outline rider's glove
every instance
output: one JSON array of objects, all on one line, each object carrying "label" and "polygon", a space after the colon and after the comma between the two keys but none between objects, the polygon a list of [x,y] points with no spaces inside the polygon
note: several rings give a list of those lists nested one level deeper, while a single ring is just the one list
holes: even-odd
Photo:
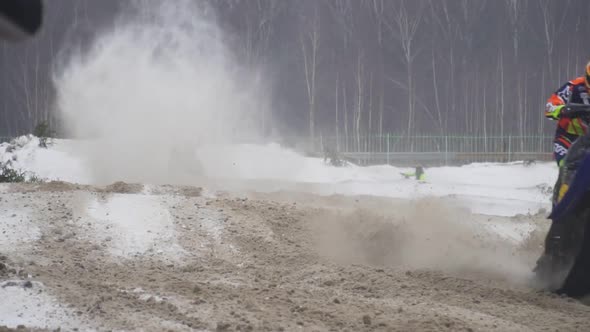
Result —
[{"label": "rider's glove", "polygon": [[551,103],[546,104],[545,116],[548,118],[556,120],[559,120],[560,114],[565,105],[554,105]]}]

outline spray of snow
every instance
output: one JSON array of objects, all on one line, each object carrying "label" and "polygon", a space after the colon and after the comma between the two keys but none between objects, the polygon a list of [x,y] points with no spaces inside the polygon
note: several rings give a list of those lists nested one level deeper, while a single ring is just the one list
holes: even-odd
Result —
[{"label": "spray of snow", "polygon": [[205,3],[186,0],[174,1],[138,1],[130,3],[130,7],[123,10],[115,25],[93,41],[88,51],[71,53],[56,72],[54,79],[57,91],[57,106],[72,136],[89,140],[84,149],[79,152],[91,168],[94,182],[102,184],[122,180],[134,182],[180,184],[194,183],[199,167],[195,152],[197,146],[256,138],[258,115],[267,98],[256,92],[263,91],[250,77],[261,77],[239,66],[224,42],[223,33],[218,27],[210,9]]},{"label": "spray of snow", "polygon": [[[528,222],[503,221],[499,223],[494,220],[485,221],[461,209],[451,208],[443,201],[431,198],[419,200],[413,203],[388,206],[375,210],[356,209],[349,213],[326,213],[318,216],[312,225],[316,228],[316,244],[320,253],[338,261],[346,263],[358,263],[374,265],[407,266],[415,269],[434,268],[452,272],[493,275],[520,283],[527,283],[531,276],[531,267],[539,252],[516,250],[535,227]],[[390,214],[380,214],[383,210]]]}]

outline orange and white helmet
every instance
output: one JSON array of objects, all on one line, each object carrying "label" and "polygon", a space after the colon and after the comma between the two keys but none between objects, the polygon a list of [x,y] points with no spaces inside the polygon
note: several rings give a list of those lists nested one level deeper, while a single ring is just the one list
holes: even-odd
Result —
[{"label": "orange and white helmet", "polygon": [[588,89],[590,89],[590,63],[589,61],[586,65],[585,70],[585,84]]}]

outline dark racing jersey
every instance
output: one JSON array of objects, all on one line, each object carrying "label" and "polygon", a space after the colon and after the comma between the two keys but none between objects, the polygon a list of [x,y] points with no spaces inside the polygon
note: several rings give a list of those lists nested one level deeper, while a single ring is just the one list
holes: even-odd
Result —
[{"label": "dark racing jersey", "polygon": [[[590,95],[587,87],[586,86],[584,77],[580,77],[566,83],[553,94],[548,100],[545,115],[547,117],[552,118],[551,113],[553,107],[570,103],[585,104],[590,105]],[[587,132],[588,127],[584,122],[579,119],[573,119],[563,118],[558,120],[559,131],[565,131],[567,134],[579,136],[583,135]]]}]

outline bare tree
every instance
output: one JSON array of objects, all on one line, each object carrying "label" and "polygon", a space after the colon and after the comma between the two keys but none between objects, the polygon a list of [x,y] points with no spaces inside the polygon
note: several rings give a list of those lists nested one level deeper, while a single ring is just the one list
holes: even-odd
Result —
[{"label": "bare tree", "polygon": [[311,142],[315,142],[315,123],[316,101],[316,77],[319,63],[320,31],[320,22],[319,7],[315,4],[313,13],[310,15],[302,15],[302,29],[299,36],[300,40],[301,50],[303,58],[305,82],[308,101],[309,133]]},{"label": "bare tree", "polygon": [[[394,7],[389,9],[391,16],[391,20],[385,20],[384,23],[393,38],[399,42],[402,53],[402,58],[406,66],[408,92],[407,101],[407,112],[408,116],[407,127],[407,135],[410,136],[413,134],[415,127],[415,98],[414,75],[414,60],[417,53],[417,49],[415,43],[418,29],[422,20],[424,10],[424,2],[412,3],[417,7],[412,11],[406,0],[401,0],[394,3]],[[413,151],[413,145],[409,148]]]},{"label": "bare tree", "polygon": [[[549,76],[552,77],[554,73],[553,68],[553,62],[556,45],[559,36],[563,30],[566,20],[567,13],[569,9],[571,2],[570,0],[562,0],[558,2],[547,0],[538,0],[538,4],[540,8],[542,16],[542,37],[545,43],[545,47],[549,72]],[[562,13],[559,15],[555,15],[555,13]],[[554,8],[557,4],[558,8]]]},{"label": "bare tree", "polygon": [[498,63],[498,70],[500,79],[500,83],[498,87],[499,91],[499,107],[498,109],[499,115],[500,137],[504,137],[504,124],[505,104],[504,91],[505,93],[504,82],[504,59],[503,48],[500,48],[498,55],[499,58]]},{"label": "bare tree", "polygon": [[349,135],[349,125],[348,110],[347,95],[347,91],[346,86],[343,86],[343,96],[344,104],[343,102],[344,114],[344,130],[346,142],[345,140],[345,150],[349,152],[349,139],[348,141]]},{"label": "bare tree", "polygon": [[[377,68],[378,73],[384,73],[384,55],[383,57],[384,49],[384,39],[383,35],[385,14],[384,13],[385,7],[384,0],[365,0],[365,6],[368,6],[370,11],[374,17],[375,27],[377,38],[378,55]],[[382,143],[383,129],[383,115],[385,104],[384,105],[385,97],[385,78],[382,74],[377,77],[379,87],[378,90],[379,99],[378,112],[378,129],[379,145],[378,150],[383,151]],[[371,103],[373,98],[373,93],[371,93]],[[372,132],[370,128],[368,132]],[[372,105],[371,110],[372,112]]]},{"label": "bare tree", "polygon": [[[452,6],[457,6],[459,2],[451,0],[429,0],[431,16],[433,20],[435,33],[432,34],[432,49],[433,75],[437,76],[436,66],[436,62],[440,63],[445,51],[447,58],[445,62],[438,67],[447,68],[446,79],[447,83],[443,88],[447,97],[444,104],[444,112],[442,128],[447,129],[448,115],[451,110],[457,110],[456,100],[457,90],[456,78],[457,70],[457,62],[456,50],[460,49],[458,42],[463,39],[463,35],[464,25],[461,20],[457,19],[458,14],[452,10]],[[437,97],[437,112],[442,112],[443,104]],[[435,86],[435,94],[439,96],[438,89],[438,79],[432,79]]]},{"label": "bare tree", "polygon": [[[513,68],[518,69],[520,42],[521,34],[524,28],[524,23],[528,5],[528,0],[505,0],[510,24],[510,29],[512,37],[513,61]],[[521,150],[524,150],[525,122],[528,110],[526,106],[526,84],[523,84],[527,81],[523,79],[523,71],[526,76],[524,71],[515,70],[514,73],[517,77],[516,82],[516,91],[517,97],[516,104],[518,105],[517,112],[519,134],[522,136],[521,141]]]},{"label": "bare tree", "polygon": [[340,140],[339,129],[340,125],[339,112],[339,104],[340,98],[339,94],[340,90],[340,84],[339,75],[337,72],[336,76],[335,87],[335,128],[336,146],[336,150],[340,152]]},{"label": "bare tree", "polygon": [[[338,32],[338,44],[335,46],[336,50],[333,62],[343,67],[343,64],[346,63],[346,55],[352,51],[352,45],[354,25],[353,22],[354,15],[353,4],[353,0],[333,0],[325,2]],[[344,149],[348,151],[349,147],[348,141],[349,135],[349,120],[348,113],[349,103],[347,89],[347,79],[350,69],[345,67],[336,70],[340,88],[341,86],[342,94],[336,94],[340,97],[336,102],[343,107],[343,121],[345,140]],[[353,129],[356,134],[356,125],[353,121]]]},{"label": "bare tree", "polygon": [[361,151],[361,123],[362,115],[364,104],[364,96],[365,74],[363,58],[363,54],[362,50],[359,50],[359,54],[357,55],[356,78],[356,94],[357,92],[356,99],[355,120],[354,127],[356,135],[357,151]]},{"label": "bare tree", "polygon": [[[554,54],[559,35],[560,36],[566,21],[566,16],[571,3],[571,0],[564,0],[556,3],[556,2],[548,0],[539,0],[537,3],[541,13],[541,34],[540,38],[545,44],[545,63],[542,68],[543,81],[542,82],[542,91],[545,91],[545,80],[562,80],[555,76],[554,65]],[[539,133],[542,133],[546,122],[542,117],[539,117]],[[554,8],[557,4],[558,8]]]},{"label": "bare tree", "polygon": [[[297,133],[307,132],[314,141],[321,133],[335,133],[341,149],[382,150],[381,142],[367,137],[387,132],[414,135],[419,132],[447,134],[466,133],[485,136],[483,149],[492,150],[491,136],[517,134],[523,137],[534,133],[540,137],[535,148],[539,149],[547,144],[543,136],[550,135],[553,128],[538,112],[548,94],[565,80],[576,74],[587,59],[585,51],[585,23],[590,4],[587,0],[394,0],[208,0],[217,13],[211,15],[224,31],[223,38],[235,53],[240,65],[253,73],[262,67],[267,71],[250,76],[253,90],[270,73],[273,85],[259,88],[281,104],[276,113],[267,112],[259,119],[264,124],[275,118]],[[51,65],[60,53],[62,40],[71,45],[70,38],[78,39],[78,33],[99,34],[103,26],[91,23],[98,10],[110,3],[113,11],[102,13],[111,18],[120,4],[116,1],[60,0],[51,5],[52,14],[47,17],[42,33],[28,44],[1,46],[0,59],[4,74],[0,84],[0,128],[6,133],[24,133],[37,121],[54,117],[49,108],[54,91],[50,83]],[[531,145],[522,138],[519,143],[521,150]],[[272,110],[272,105],[263,105],[259,108]],[[153,1],[145,1],[146,8]]]},{"label": "bare tree", "polygon": [[435,102],[435,106],[437,114],[438,125],[440,134],[444,136],[444,128],[443,119],[439,94],[437,74],[436,59],[434,50],[433,46],[432,53],[432,78]]}]

